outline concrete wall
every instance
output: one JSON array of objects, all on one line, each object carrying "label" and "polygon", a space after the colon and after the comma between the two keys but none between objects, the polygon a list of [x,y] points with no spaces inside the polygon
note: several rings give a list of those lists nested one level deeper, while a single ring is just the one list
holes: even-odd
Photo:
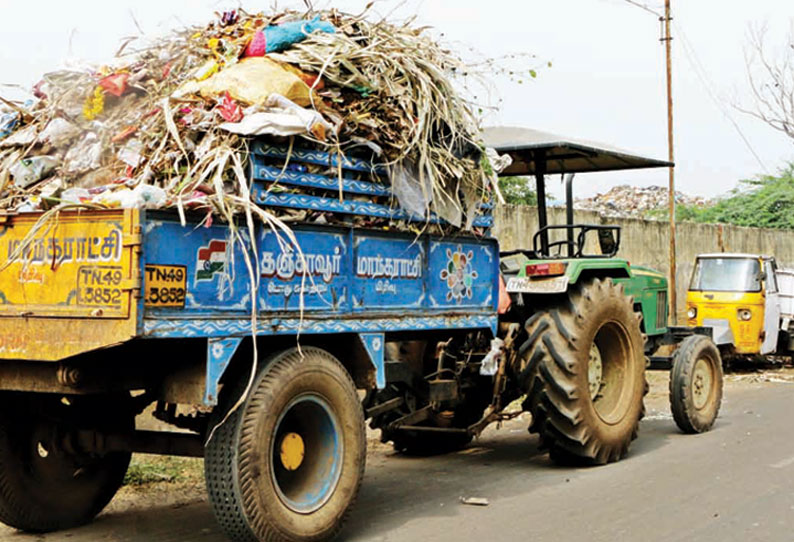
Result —
[{"label": "concrete wall", "polygon": [[[678,310],[683,311],[687,287],[696,255],[709,252],[736,252],[759,253],[774,255],[780,267],[794,267],[794,232],[768,229],[688,223],[677,223],[676,243]],[[667,222],[622,218],[605,218],[594,212],[576,211],[575,223],[604,224],[619,225],[622,229],[619,256],[628,260],[634,265],[644,265],[666,273],[669,269],[669,239]],[[501,250],[509,250],[517,248],[531,248],[532,237],[537,230],[537,209],[533,207],[506,205],[496,207],[494,234],[500,241]],[[563,208],[549,208],[549,224],[565,224],[565,213]],[[594,239],[588,243],[588,250],[596,252]]]}]

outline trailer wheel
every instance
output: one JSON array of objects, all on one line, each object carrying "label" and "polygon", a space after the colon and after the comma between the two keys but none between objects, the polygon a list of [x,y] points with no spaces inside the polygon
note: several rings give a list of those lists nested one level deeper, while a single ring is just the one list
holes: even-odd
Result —
[{"label": "trailer wheel", "polygon": [[641,315],[633,310],[632,300],[623,293],[623,288],[607,278],[588,281],[569,292],[566,299],[556,307],[535,313],[526,323],[527,339],[520,351],[523,360],[518,378],[528,395],[524,405],[533,415],[530,431],[540,434],[542,447],[548,448],[553,460],[567,464],[572,462],[602,464],[619,460],[627,454],[630,443],[636,437],[643,410],[643,397],[646,389],[643,338],[639,324]]},{"label": "trailer wheel", "polygon": [[693,335],[683,340],[673,356],[673,365],[670,376],[670,392],[669,396],[672,414],[677,425],[684,433],[700,433],[710,430],[717,416],[721,405],[723,389],[723,380],[722,363],[719,351],[714,343],[707,336]]},{"label": "trailer wheel", "polygon": [[121,486],[131,458],[131,453],[115,452],[99,457],[85,454],[66,445],[66,437],[71,429],[76,427],[109,429],[134,428],[134,415],[124,413],[123,405],[129,397],[85,396],[64,398],[60,395],[8,393],[0,397],[0,522],[23,531],[41,533],[76,527],[90,522],[110,501]]},{"label": "trailer wheel", "polygon": [[[305,346],[301,351],[293,348],[264,360],[248,396],[215,432],[207,445],[205,453],[205,476],[211,504],[217,520],[229,538],[236,541],[283,540],[326,540],[338,533],[357,495],[365,467],[366,443],[362,406],[351,378],[339,361],[324,350]],[[216,409],[211,427],[220,422],[237,402],[247,383],[244,377],[235,391],[224,398],[225,408]]]}]

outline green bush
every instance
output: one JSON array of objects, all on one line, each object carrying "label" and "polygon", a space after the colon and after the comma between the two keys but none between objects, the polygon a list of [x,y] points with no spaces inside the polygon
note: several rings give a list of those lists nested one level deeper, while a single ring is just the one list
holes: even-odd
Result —
[{"label": "green bush", "polygon": [[[759,176],[755,179],[741,181],[739,187],[731,191],[728,196],[717,201],[714,205],[707,207],[676,205],[676,220],[704,223],[718,223],[749,227],[756,227],[782,229],[794,229],[794,162],[791,162],[776,175]],[[649,218],[663,219],[667,217],[667,209],[657,209],[647,213]]]}]

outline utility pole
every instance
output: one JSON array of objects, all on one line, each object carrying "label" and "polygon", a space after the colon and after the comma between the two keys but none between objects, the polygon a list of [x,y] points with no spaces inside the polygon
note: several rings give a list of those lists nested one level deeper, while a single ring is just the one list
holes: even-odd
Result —
[{"label": "utility pole", "polygon": [[[675,197],[674,168],[671,164],[669,168],[669,263],[670,321],[674,326],[677,322],[676,260]],[[664,26],[664,36],[661,40],[665,42],[666,56],[666,79],[668,110],[668,159],[672,164],[674,160],[673,115],[672,85],[671,32],[671,0],[665,0],[665,16],[660,18]]]}]

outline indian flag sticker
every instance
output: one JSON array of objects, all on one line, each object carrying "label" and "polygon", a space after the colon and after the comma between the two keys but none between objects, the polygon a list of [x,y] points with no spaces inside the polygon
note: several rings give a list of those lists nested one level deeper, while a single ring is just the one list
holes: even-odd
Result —
[{"label": "indian flag sticker", "polygon": [[200,247],[197,253],[197,259],[195,281],[211,281],[217,273],[222,273],[224,270],[227,258],[226,259],[227,242],[222,240],[211,240],[206,247]]}]

